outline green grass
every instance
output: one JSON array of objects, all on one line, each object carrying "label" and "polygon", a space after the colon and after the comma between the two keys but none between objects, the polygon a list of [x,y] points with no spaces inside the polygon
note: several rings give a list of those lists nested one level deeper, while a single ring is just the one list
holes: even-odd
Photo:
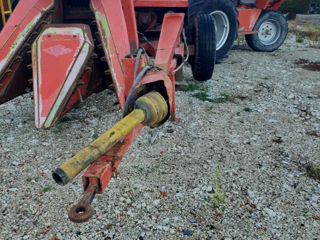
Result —
[{"label": "green grass", "polygon": [[92,135],[92,139],[95,140],[99,137],[99,128],[95,128]]},{"label": "green grass", "polygon": [[191,91],[191,92],[199,90],[200,91],[208,91],[208,87],[203,84],[196,83],[194,84],[189,84],[186,91]]},{"label": "green grass", "polygon": [[298,35],[297,37],[296,35],[296,42],[299,43],[303,43],[304,42],[304,38]]},{"label": "green grass", "polygon": [[203,84],[197,84],[199,83],[195,84],[192,84],[188,85],[188,87],[186,91],[193,92],[192,96],[202,101],[207,101],[213,103],[219,103],[234,102],[236,97],[232,94],[226,93],[227,92],[220,93],[220,96],[215,98],[211,98],[209,95],[209,87]]},{"label": "green grass", "polygon": [[39,177],[35,177],[37,178],[32,179],[34,178],[27,178],[27,182],[32,182],[34,179],[35,182],[39,182]]},{"label": "green grass", "polygon": [[61,118],[55,123],[53,131],[56,133],[60,133],[64,131],[64,123],[71,121],[71,120],[73,120],[68,117],[65,116]]},{"label": "green grass", "polygon": [[317,180],[320,180],[320,168],[317,166],[313,164],[311,164],[307,166],[307,172],[309,176]]},{"label": "green grass", "polygon": [[211,197],[210,202],[214,208],[219,208],[223,211],[225,208],[224,204],[225,202],[226,195],[225,193],[221,191],[220,176],[220,167],[216,168],[215,179],[215,192],[213,196]]},{"label": "green grass", "polygon": [[46,187],[42,189],[43,194],[44,193],[48,192],[52,190],[51,187]]}]

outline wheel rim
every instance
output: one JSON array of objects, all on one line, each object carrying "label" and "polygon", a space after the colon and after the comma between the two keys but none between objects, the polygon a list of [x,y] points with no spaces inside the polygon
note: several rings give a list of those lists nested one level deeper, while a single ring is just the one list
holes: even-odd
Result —
[{"label": "wheel rim", "polygon": [[269,20],[265,22],[260,25],[259,30],[258,36],[261,42],[265,45],[271,45],[273,44],[279,39],[280,35],[280,24],[274,20]]},{"label": "wheel rim", "polygon": [[224,12],[217,10],[218,11],[214,11],[209,15],[213,16],[213,17],[215,21],[216,39],[216,50],[220,50],[227,40],[229,33],[230,25],[229,20],[227,16]]}]

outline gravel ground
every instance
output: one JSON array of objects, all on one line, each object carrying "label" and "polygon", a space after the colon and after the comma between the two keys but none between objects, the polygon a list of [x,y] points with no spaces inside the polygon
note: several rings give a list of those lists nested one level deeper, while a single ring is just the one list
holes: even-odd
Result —
[{"label": "gravel ground", "polygon": [[[51,177],[51,171],[90,142],[96,133],[102,133],[118,120],[121,115],[114,93],[107,91],[93,95],[77,108],[68,113],[63,122],[48,130],[38,130],[34,128],[33,103],[28,94],[0,106],[0,239],[198,239],[320,239],[320,181],[310,172],[320,164],[320,72],[307,70],[293,63],[298,60],[320,61],[320,49],[310,48],[308,42],[296,43],[294,36],[290,36],[280,50],[273,53],[255,53],[239,41],[223,64],[216,65],[214,77],[203,85],[200,90],[177,92],[177,115],[181,120],[177,123],[168,122],[158,129],[144,128],[130,149],[119,168],[120,175],[111,181],[105,193],[97,196],[92,202],[97,214],[86,224],[75,224],[68,221],[67,210],[82,197],[81,177],[77,177],[73,182],[65,187],[56,186]],[[205,93],[207,101],[203,101],[194,96],[200,92]],[[185,79],[190,80],[190,69],[186,68]]]}]

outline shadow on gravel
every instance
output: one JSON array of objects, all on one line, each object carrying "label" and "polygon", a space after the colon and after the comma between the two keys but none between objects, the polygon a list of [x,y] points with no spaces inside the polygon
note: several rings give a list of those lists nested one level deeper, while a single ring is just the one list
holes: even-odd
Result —
[{"label": "shadow on gravel", "polygon": [[296,64],[307,70],[314,71],[320,71],[320,61],[314,62],[312,62],[306,59],[299,59],[295,61],[295,65]]},{"label": "shadow on gravel", "polygon": [[253,51],[249,46],[244,43],[242,44],[235,44],[232,49],[235,50],[248,51],[252,51],[253,53]]}]

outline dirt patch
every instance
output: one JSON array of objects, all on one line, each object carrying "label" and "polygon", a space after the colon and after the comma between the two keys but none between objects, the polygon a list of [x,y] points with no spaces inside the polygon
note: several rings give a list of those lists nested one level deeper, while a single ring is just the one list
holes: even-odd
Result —
[{"label": "dirt patch", "polygon": [[310,61],[306,59],[299,59],[295,61],[295,64],[299,65],[303,68],[311,71],[320,71],[320,61],[314,62]]}]

